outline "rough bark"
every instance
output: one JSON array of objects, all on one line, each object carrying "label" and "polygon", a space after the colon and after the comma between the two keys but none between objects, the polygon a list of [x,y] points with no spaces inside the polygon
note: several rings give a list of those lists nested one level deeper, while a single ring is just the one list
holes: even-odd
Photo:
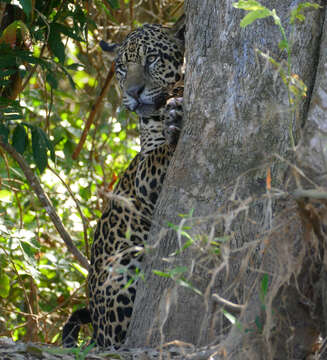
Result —
[{"label": "rough bark", "polygon": [[[322,185],[322,175],[326,168],[326,157],[321,157],[321,146],[326,146],[326,88],[324,82],[316,79],[326,73],[324,51],[320,42],[326,42],[325,9],[308,13],[304,24],[298,25],[291,35],[288,22],[290,9],[299,2],[271,0],[261,2],[271,9],[275,8],[293,42],[292,72],[298,74],[308,87],[308,97],[299,106],[299,111],[292,125],[294,138],[301,143],[296,150],[292,149],[289,134],[290,115],[287,91],[275,69],[255,52],[256,48],[269,53],[279,62],[286,58],[278,48],[280,32],[271,19],[262,20],[242,30],[239,25],[243,14],[232,7],[232,1],[204,0],[188,0],[186,4],[187,23],[186,46],[185,120],[183,131],[159,201],[146,256],[145,281],[140,283],[129,333],[128,344],[133,346],[154,345],[177,339],[196,344],[219,343],[219,335],[228,334],[218,353],[236,358],[299,358],[308,352],[320,327],[312,326],[312,309],[297,301],[307,291],[312,294],[315,288],[311,276],[319,276],[322,252],[316,252],[311,242],[320,240],[307,217],[307,203],[292,201],[290,194],[299,184],[310,188],[310,184],[293,165],[297,154],[302,155],[298,166],[307,168],[307,175]],[[235,327],[228,333],[220,306],[214,303],[213,293],[248,305],[240,318],[243,331]],[[177,256],[169,256],[180,247],[178,235],[167,226],[168,221],[177,225],[182,220],[177,214],[189,214],[193,208],[192,218],[185,222],[192,227],[189,232],[196,242]],[[189,279],[204,295],[200,296],[170,279],[153,275],[153,269],[167,271],[181,265],[187,266]],[[221,247],[220,256],[210,255],[209,246],[205,244],[205,234],[212,238],[224,236],[227,240]],[[269,288],[264,309],[260,295],[262,273],[269,274]],[[275,308],[288,320],[276,327]],[[272,191],[266,191],[266,176],[268,167],[271,171]],[[288,286],[296,281],[300,281],[299,286]],[[292,326],[298,327],[298,333],[292,332]],[[309,344],[299,345],[305,338]],[[289,340],[298,336],[298,342]],[[315,334],[307,336],[310,330]],[[313,164],[316,174],[311,171]]]}]

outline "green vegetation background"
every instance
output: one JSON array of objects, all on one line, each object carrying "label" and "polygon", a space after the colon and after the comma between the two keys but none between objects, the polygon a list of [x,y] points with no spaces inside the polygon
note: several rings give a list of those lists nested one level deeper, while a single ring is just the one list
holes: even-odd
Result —
[{"label": "green vegetation background", "polygon": [[[103,101],[97,111],[83,147],[76,161],[71,157],[79,141],[89,114],[96,102],[110,70],[112,58],[102,53],[98,45],[101,39],[118,42],[134,28],[145,22],[169,24],[179,16],[183,4],[183,0],[97,0],[93,1],[71,0],[6,0],[0,2],[0,134],[2,141],[8,142],[22,155],[38,177],[45,191],[77,247],[88,257],[95,225],[105,203],[106,193],[112,189],[117,178],[137,152],[139,147],[136,116],[122,109],[117,83],[112,81]],[[68,251],[65,245],[15,160],[0,145],[0,336],[9,336],[15,340],[36,341],[59,344],[61,328],[70,312],[86,304],[86,272]],[[12,13],[6,14],[10,4]]]}]

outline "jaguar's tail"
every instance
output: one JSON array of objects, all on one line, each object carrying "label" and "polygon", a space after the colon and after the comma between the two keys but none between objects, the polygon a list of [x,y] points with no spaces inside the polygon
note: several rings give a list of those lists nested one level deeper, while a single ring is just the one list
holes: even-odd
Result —
[{"label": "jaguar's tail", "polygon": [[69,348],[70,347],[76,347],[77,345],[78,336],[80,329],[81,324],[86,324],[91,322],[91,318],[89,310],[86,308],[85,308],[74,311],[65,324],[63,328],[62,337],[62,343],[63,347]]}]

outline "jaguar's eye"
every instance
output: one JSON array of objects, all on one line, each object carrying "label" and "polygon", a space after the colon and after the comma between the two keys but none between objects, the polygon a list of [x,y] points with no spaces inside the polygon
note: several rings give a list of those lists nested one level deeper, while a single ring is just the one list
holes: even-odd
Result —
[{"label": "jaguar's eye", "polygon": [[157,55],[150,55],[147,57],[147,61],[149,65],[150,64],[156,61],[158,57]]},{"label": "jaguar's eye", "polygon": [[117,71],[124,73],[126,73],[127,69],[127,67],[123,64],[116,64],[115,68],[116,68]]}]

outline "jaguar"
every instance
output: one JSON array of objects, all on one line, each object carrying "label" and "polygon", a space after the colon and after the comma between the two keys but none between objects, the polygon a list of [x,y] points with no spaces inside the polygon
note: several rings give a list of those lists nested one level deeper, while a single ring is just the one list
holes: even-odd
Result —
[{"label": "jaguar", "polygon": [[161,191],[167,169],[175,149],[181,128],[182,118],[183,67],[184,55],[184,27],[180,25],[170,28],[154,24],[146,24],[129,34],[121,44],[109,44],[104,41],[99,42],[103,51],[114,52],[115,73],[122,91],[124,106],[139,115],[140,151],[132,161],[114,189],[108,196],[108,203],[96,227],[91,252],[91,261],[88,278],[89,307],[75,311],[64,326],[62,337],[63,347],[75,347],[81,324],[92,323],[93,329],[92,341],[99,347],[120,347],[124,342],[133,311],[138,274],[142,264],[143,250],[147,240],[157,199]]}]

